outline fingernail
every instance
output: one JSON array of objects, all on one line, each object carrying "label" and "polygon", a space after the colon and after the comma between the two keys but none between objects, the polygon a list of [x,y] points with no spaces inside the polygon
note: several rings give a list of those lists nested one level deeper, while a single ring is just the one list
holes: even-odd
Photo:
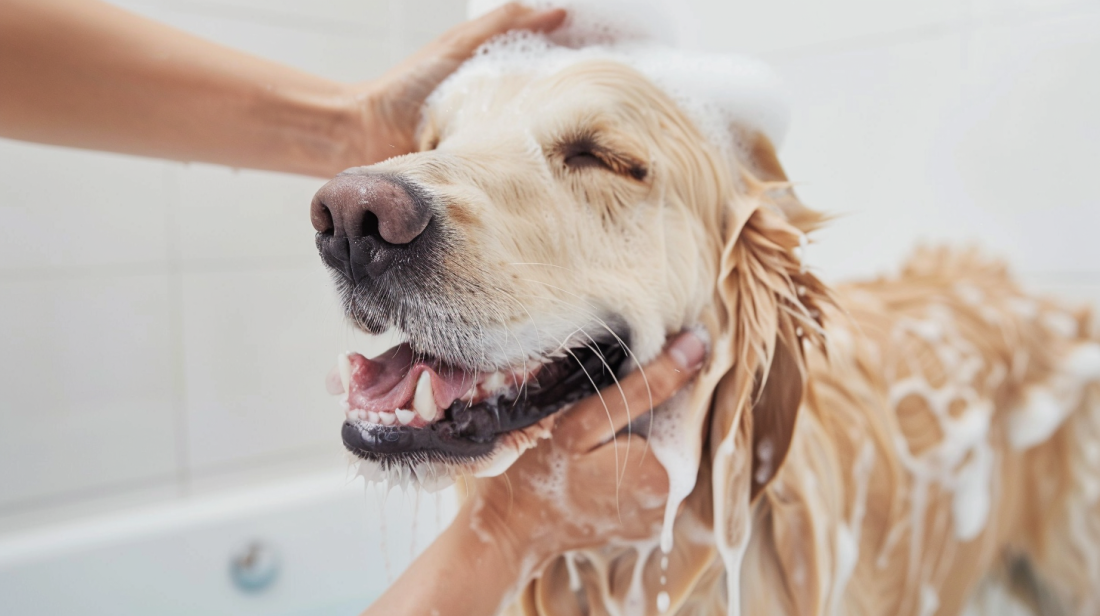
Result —
[{"label": "fingernail", "polygon": [[667,352],[669,356],[682,370],[694,370],[700,366],[705,358],[707,349],[704,342],[692,332],[688,331],[677,336],[669,346]]}]

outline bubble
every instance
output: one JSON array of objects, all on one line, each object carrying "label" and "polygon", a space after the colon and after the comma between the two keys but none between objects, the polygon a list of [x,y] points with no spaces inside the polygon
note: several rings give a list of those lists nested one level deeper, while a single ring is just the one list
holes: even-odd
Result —
[{"label": "bubble", "polygon": [[[472,76],[500,76],[510,73],[549,75],[582,61],[600,59],[619,61],[640,72],[668,94],[714,144],[727,153],[737,145],[731,127],[735,124],[764,133],[778,149],[785,135],[789,118],[781,81],[777,74],[762,61],[743,55],[710,53],[686,49],[684,33],[690,30],[686,12],[676,9],[672,3],[658,0],[587,0],[556,0],[526,3],[538,7],[558,6],[568,9],[569,17],[564,25],[549,35],[513,31],[487,43],[453,76],[437,90],[437,94]],[[468,4],[470,16],[479,15],[503,3],[496,0],[474,0]]]}]

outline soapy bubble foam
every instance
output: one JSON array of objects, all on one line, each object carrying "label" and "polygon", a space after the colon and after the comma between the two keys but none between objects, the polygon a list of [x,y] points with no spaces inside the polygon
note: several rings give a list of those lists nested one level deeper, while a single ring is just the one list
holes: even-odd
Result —
[{"label": "soapy bubble foam", "polygon": [[[554,43],[574,48],[595,45],[604,45],[629,41],[655,41],[671,46],[681,46],[692,39],[694,25],[683,11],[678,11],[665,0],[527,0],[522,3],[537,9],[564,8],[568,14],[566,22],[550,35]],[[506,3],[506,0],[471,0],[467,6],[467,18],[473,19]]]},{"label": "soapy bubble foam", "polygon": [[[781,79],[762,61],[742,55],[710,53],[686,49],[682,33],[690,29],[682,11],[675,10],[671,3],[658,0],[639,0],[628,2],[621,0],[543,0],[526,4],[544,8],[552,6],[566,8],[570,14],[563,26],[548,35],[514,32],[490,41],[449,80],[440,87],[437,97],[455,83],[471,75],[502,76],[513,72],[545,77],[579,62],[597,59],[618,61],[640,72],[668,94],[710,140],[727,154],[734,146],[733,124],[762,132],[778,148],[786,133],[789,113],[784,101]],[[471,0],[468,14],[476,16],[504,3],[494,0]]]}]

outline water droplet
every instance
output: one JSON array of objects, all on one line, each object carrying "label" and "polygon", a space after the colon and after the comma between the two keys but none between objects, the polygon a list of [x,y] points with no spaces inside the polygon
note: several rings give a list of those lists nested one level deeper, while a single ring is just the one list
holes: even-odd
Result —
[{"label": "water droplet", "polygon": [[659,612],[663,613],[667,612],[670,606],[670,598],[669,594],[665,591],[661,591],[657,596],[657,607]]}]

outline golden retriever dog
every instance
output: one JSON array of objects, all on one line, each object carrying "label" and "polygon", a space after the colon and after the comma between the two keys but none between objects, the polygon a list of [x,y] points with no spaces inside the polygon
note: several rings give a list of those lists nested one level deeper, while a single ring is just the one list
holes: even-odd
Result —
[{"label": "golden retriever dog", "polygon": [[[424,112],[419,152],[343,173],[320,190],[311,208],[321,254],[334,276],[350,320],[369,333],[397,328],[406,341],[372,360],[353,353],[341,360],[345,443],[372,474],[431,487],[458,473],[498,474],[547,431],[557,412],[658,354],[667,335],[695,327],[707,333],[712,349],[703,374],[683,393],[652,413],[653,454],[674,450],[688,465],[668,464],[672,499],[665,541],[655,527],[653,541],[570,553],[554,561],[520,592],[509,614],[953,615],[961,613],[982,581],[1001,575],[1035,612],[1100,614],[1100,349],[1090,316],[1026,294],[996,262],[968,250],[923,249],[890,278],[829,288],[802,262],[807,235],[824,222],[793,193],[767,134],[749,122],[730,121],[719,134],[635,64],[613,55],[558,48],[538,37],[517,37],[476,57],[433,96]],[[524,62],[490,62],[517,49]]]}]

